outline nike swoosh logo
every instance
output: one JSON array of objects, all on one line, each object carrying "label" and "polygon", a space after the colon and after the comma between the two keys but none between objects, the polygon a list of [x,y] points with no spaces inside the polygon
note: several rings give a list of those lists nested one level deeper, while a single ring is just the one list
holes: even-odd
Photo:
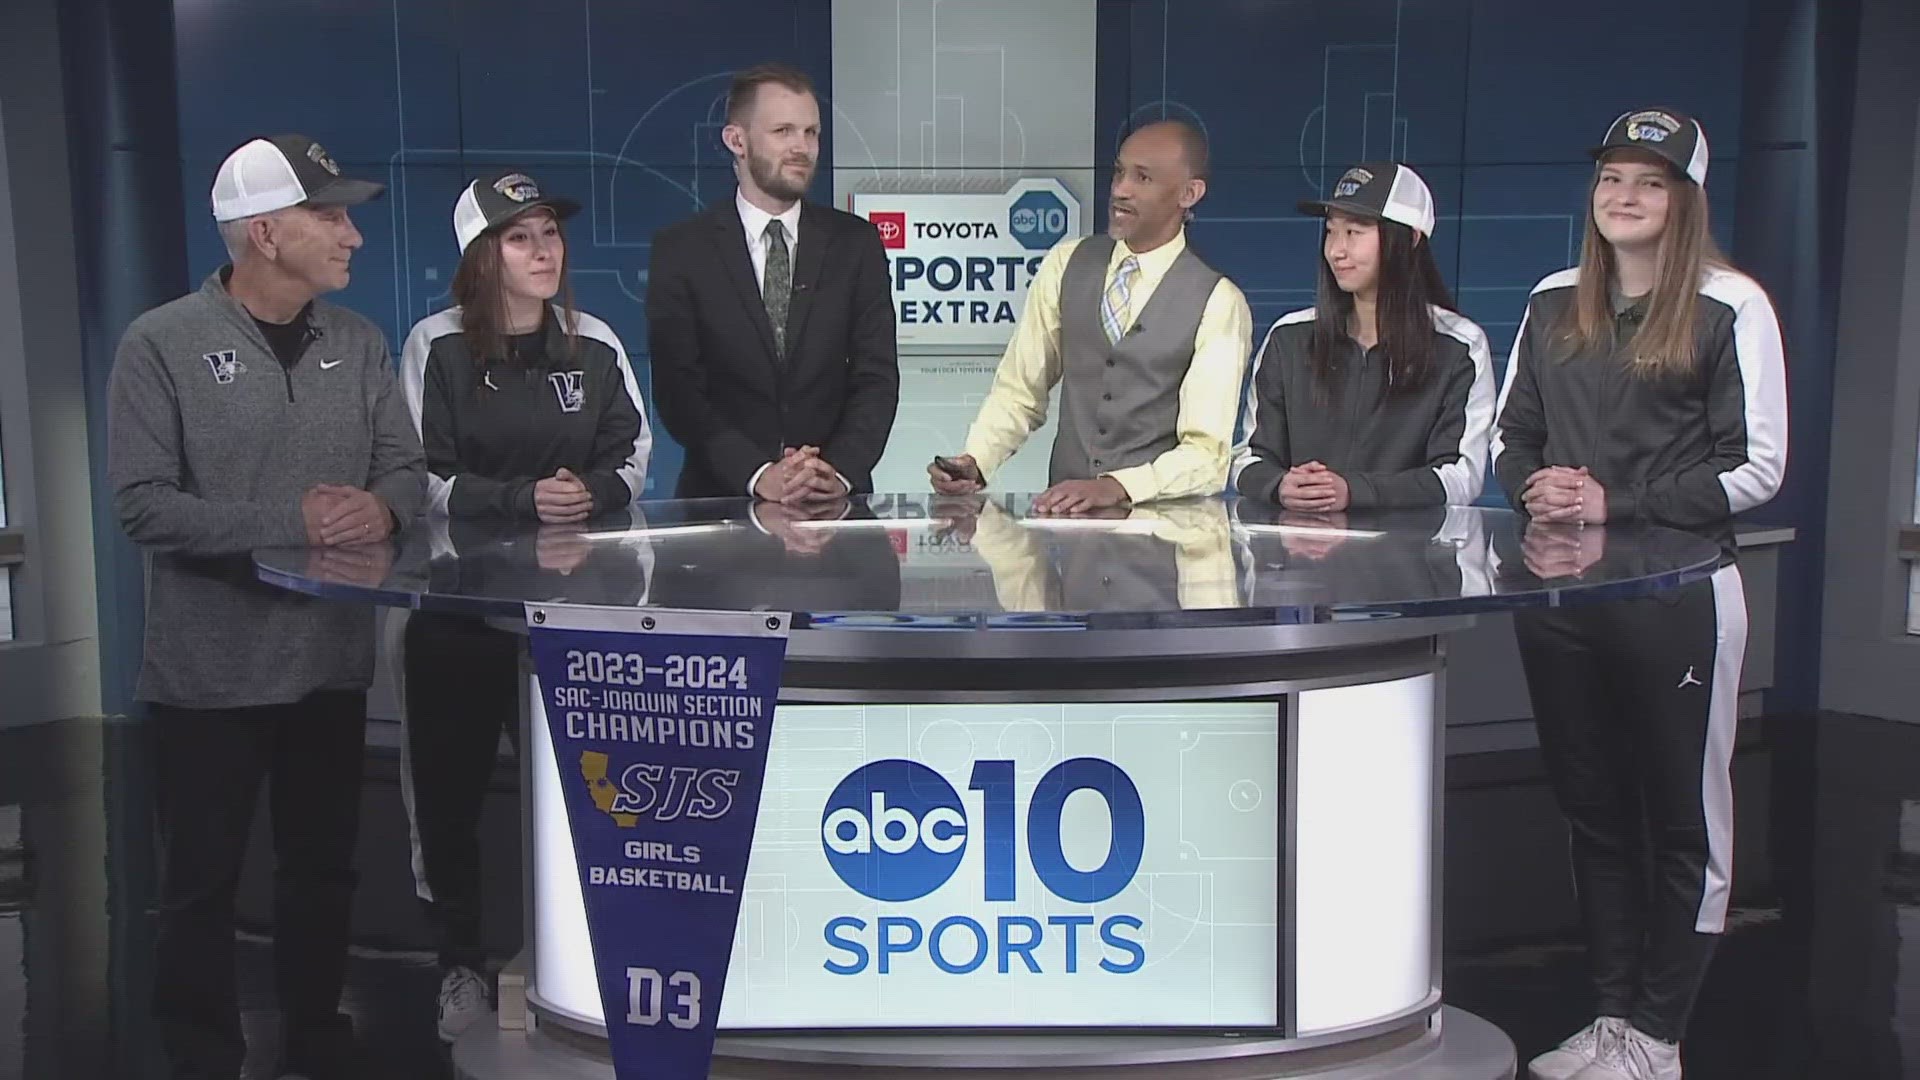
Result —
[{"label": "nike swoosh logo", "polygon": [[337,359],[330,361],[320,361],[319,366],[321,370],[330,370],[335,367],[344,362],[343,359]]}]

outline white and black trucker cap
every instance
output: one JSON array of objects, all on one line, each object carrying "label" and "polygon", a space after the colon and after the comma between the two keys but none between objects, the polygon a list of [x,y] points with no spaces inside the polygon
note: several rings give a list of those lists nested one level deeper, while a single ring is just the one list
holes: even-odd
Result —
[{"label": "white and black trucker cap", "polygon": [[304,135],[284,134],[250,140],[230,153],[217,172],[210,195],[215,221],[226,222],[302,204],[319,207],[358,205],[378,197],[386,190],[383,183],[347,178],[325,148]]},{"label": "white and black trucker cap", "polygon": [[578,201],[564,197],[543,195],[537,182],[525,173],[516,170],[492,174],[472,181],[456,201],[453,212],[453,224],[460,250],[463,254],[472,241],[487,230],[496,227],[533,208],[546,207],[559,219],[570,217],[580,209]]},{"label": "white and black trucker cap", "polygon": [[1323,217],[1335,210],[1367,218],[1389,220],[1408,226],[1424,237],[1431,238],[1436,222],[1434,202],[1430,189],[1413,169],[1391,162],[1358,165],[1346,171],[1335,184],[1329,199],[1300,201],[1297,208],[1303,213]]},{"label": "white and black trucker cap", "polygon": [[1663,159],[1698,185],[1704,186],[1708,172],[1709,150],[1703,128],[1695,119],[1677,111],[1663,108],[1650,108],[1623,113],[1610,127],[1603,143],[1590,151],[1596,161],[1612,150],[1630,147],[1650,152]]}]

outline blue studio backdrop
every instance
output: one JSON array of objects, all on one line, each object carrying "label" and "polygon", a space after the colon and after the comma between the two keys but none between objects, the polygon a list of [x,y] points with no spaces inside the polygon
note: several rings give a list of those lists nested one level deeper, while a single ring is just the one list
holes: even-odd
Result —
[{"label": "blue studio backdrop", "polygon": [[[1718,238],[1772,292],[1787,329],[1794,449],[1783,494],[1753,516],[1801,529],[1782,563],[1781,650],[1809,661],[1782,673],[1781,693],[1801,704],[1813,700],[1832,359],[1831,262],[1844,190],[1829,178],[1844,163],[1851,122],[1851,4],[1808,0],[1624,0],[1603,6],[1506,0],[1076,0],[1094,8],[1093,160],[1047,163],[1103,173],[1127,124],[1167,114],[1193,120],[1211,136],[1214,182],[1189,235],[1247,293],[1259,328],[1312,298],[1318,227],[1292,208],[1354,161],[1397,156],[1421,170],[1438,199],[1437,255],[1465,313],[1488,330],[1501,371],[1531,284],[1576,258],[1591,144],[1622,109],[1658,102],[1698,114],[1713,144],[1710,200]],[[215,165],[234,144],[259,131],[302,130],[327,144],[344,166],[387,179],[391,194],[356,217],[367,240],[342,301],[376,320],[397,347],[412,323],[443,306],[457,256],[449,222],[452,199],[471,176],[506,164],[531,169],[550,190],[579,194],[586,207],[570,228],[577,299],[621,334],[651,402],[644,305],[651,233],[732,193],[728,156],[719,141],[727,74],[759,60],[786,59],[813,74],[827,121],[814,199],[832,201],[833,138],[857,138],[833,102],[835,12],[905,20],[908,8],[849,0],[333,0],[263,4],[239,0],[174,0],[179,134],[189,278],[196,281],[224,260],[204,199]],[[670,493],[684,456],[656,419],[649,496]],[[941,93],[940,73],[906,68],[894,77],[918,95]],[[1030,117],[1053,107],[1084,115],[1086,103],[1018,102]],[[1098,229],[1105,215],[1103,178],[1086,222]],[[993,50],[975,29],[960,51]]]},{"label": "blue studio backdrop", "polygon": [[1247,292],[1258,333],[1285,312],[1312,304],[1320,222],[1294,210],[1299,199],[1321,197],[1348,164],[1397,159],[1415,167],[1432,188],[1438,212],[1435,253],[1464,313],[1486,329],[1501,367],[1534,282],[1577,260],[1585,190],[1593,165],[1585,151],[1624,108],[1657,102],[1694,113],[1706,128],[1715,151],[1709,184],[1722,243],[1731,241],[1738,160],[1746,0],[1583,5],[1515,0],[1319,3],[1162,3],[1117,4],[1126,17],[1124,54],[1100,44],[1101,92],[1124,101],[1124,117],[1103,109],[1104,148],[1112,148],[1127,123],[1167,114],[1196,122],[1209,135],[1214,176],[1189,237]]},{"label": "blue studio backdrop", "polygon": [[[1715,221],[1723,242],[1733,237],[1747,0],[1633,1],[1603,9],[1515,0],[1356,0],[1340,3],[1113,0],[1100,5],[1096,151],[1109,156],[1127,123],[1167,114],[1194,120],[1210,135],[1215,176],[1190,236],[1249,295],[1258,327],[1312,299],[1318,229],[1293,203],[1322,191],[1348,162],[1394,156],[1415,165],[1433,187],[1441,217],[1435,249],[1466,313],[1487,328],[1501,363],[1532,283],[1575,257],[1589,160],[1583,150],[1624,107],[1659,102],[1694,111],[1712,136]],[[832,4],[827,0],[580,0],[558,5],[489,0],[346,0],[320,5],[198,0],[175,5],[190,271],[197,279],[224,259],[203,196],[221,156],[251,133],[298,129],[325,142],[345,168],[389,181],[389,196],[356,216],[367,241],[342,301],[378,321],[397,347],[412,323],[443,306],[457,255],[449,221],[452,202],[470,177],[499,166],[527,167],[551,190],[578,194],[587,207],[571,226],[574,283],[580,304],[615,327],[647,380],[644,302],[649,239],[656,229],[733,193],[728,159],[719,139],[728,72],[766,58],[796,62],[819,83],[827,124],[823,163],[832,162]],[[670,492],[682,455],[661,431],[649,493]],[[289,51],[264,42],[288,42],[325,61],[326,77],[288,82]],[[821,168],[813,197],[831,202],[830,169]],[[1104,221],[1104,184],[1092,223]]]},{"label": "blue studio backdrop", "polygon": [[[730,71],[764,59],[787,59],[830,86],[829,0],[727,0],[723,3],[584,0],[562,4],[490,0],[331,0],[325,4],[198,0],[175,5],[182,146],[190,268],[194,281],[225,261],[204,197],[219,163],[234,146],[253,134],[300,130],[326,145],[346,172],[388,182],[386,198],[354,213],[366,243],[354,261],[352,284],[334,299],[372,318],[388,332],[395,355],[412,323],[449,305],[448,290],[459,256],[451,224],[453,202],[472,177],[500,167],[526,168],[552,193],[575,195],[584,208],[568,225],[572,282],[579,307],[607,320],[629,350],[646,400],[653,400],[646,357],[645,283],[652,232],[734,192],[729,157],[719,138]],[[670,494],[684,455],[657,425],[648,496]],[[310,82],[288,82],[289,51],[271,41],[326,62]],[[829,172],[821,169],[813,197],[828,201]],[[821,159],[830,162],[830,124]]]}]

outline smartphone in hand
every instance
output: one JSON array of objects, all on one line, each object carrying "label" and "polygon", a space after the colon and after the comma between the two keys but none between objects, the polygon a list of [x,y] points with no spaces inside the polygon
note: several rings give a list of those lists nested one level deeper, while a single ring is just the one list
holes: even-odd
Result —
[{"label": "smartphone in hand", "polygon": [[983,478],[976,465],[969,462],[962,462],[953,458],[942,456],[934,456],[933,465],[953,480],[966,480],[983,484]]}]

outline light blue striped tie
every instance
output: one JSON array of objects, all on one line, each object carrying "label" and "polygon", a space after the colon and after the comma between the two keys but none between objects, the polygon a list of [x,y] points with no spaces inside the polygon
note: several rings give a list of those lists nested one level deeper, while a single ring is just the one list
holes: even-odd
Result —
[{"label": "light blue striped tie", "polygon": [[1110,343],[1116,343],[1125,333],[1129,310],[1131,285],[1139,270],[1139,263],[1136,257],[1129,255],[1118,266],[1111,284],[1102,296],[1101,317],[1103,326]]}]

